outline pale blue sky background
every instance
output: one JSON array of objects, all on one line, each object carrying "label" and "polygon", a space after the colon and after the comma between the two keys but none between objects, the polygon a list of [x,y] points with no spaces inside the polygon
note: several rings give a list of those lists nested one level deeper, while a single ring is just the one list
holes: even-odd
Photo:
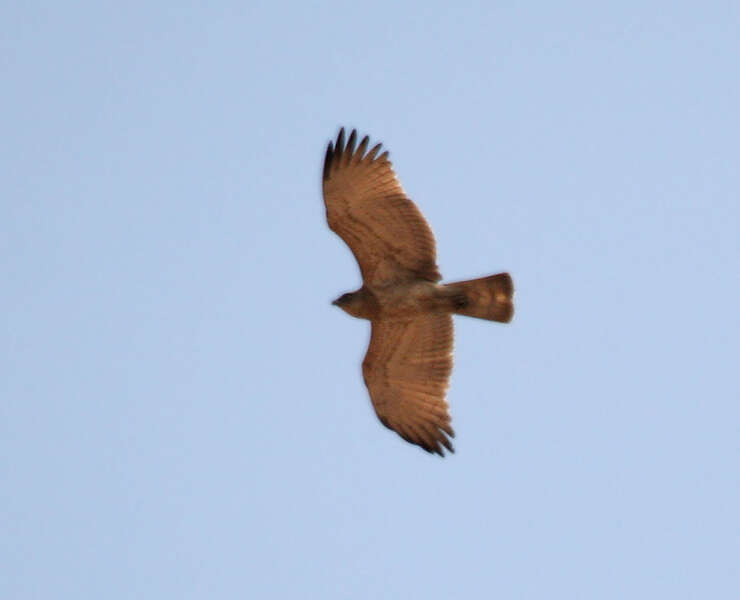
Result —
[{"label": "pale blue sky background", "polygon": [[[740,241],[740,9],[736,2],[499,3],[247,3],[5,3],[0,13],[0,282],[0,598],[354,598],[738,598],[740,594]],[[455,369],[449,394],[458,453],[443,460],[412,447],[378,424],[359,373],[370,327],[329,305],[332,298],[359,285],[359,274],[349,251],[325,225],[318,175],[326,144],[344,124],[385,143],[405,188],[434,226],[442,273],[450,280],[510,270],[517,286],[517,314],[511,326],[457,319]]]}]

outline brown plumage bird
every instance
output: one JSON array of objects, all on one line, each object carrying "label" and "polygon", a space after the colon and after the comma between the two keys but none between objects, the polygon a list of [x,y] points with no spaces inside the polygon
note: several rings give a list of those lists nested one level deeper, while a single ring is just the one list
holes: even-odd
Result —
[{"label": "brown plumage bird", "polygon": [[513,315],[513,283],[508,273],[448,284],[437,284],[441,277],[436,262],[435,240],[430,227],[415,204],[406,196],[388,158],[388,152],[380,153],[381,143],[368,150],[369,138],[365,137],[357,144],[356,130],[352,131],[345,146],[345,133],[341,128],[335,143],[328,144],[323,171],[323,193],[329,227],[345,241],[352,251],[360,267],[364,285],[359,290],[341,295],[333,303],[351,315],[371,321],[371,340],[361,368],[375,410],[381,422],[406,440],[428,451],[443,455],[443,447],[454,453],[450,438],[454,436],[445,396],[452,367],[453,328],[452,313],[508,323]]}]

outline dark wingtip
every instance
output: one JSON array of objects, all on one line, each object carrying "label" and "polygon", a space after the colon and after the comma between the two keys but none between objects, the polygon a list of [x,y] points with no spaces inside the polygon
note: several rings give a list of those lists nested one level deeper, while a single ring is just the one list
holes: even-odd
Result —
[{"label": "dark wingtip", "polygon": [[354,153],[355,146],[357,134],[355,129],[353,129],[350,134],[346,147],[346,151],[345,152],[347,156],[347,161],[349,161]]},{"label": "dark wingtip", "polygon": [[333,143],[329,142],[326,152],[323,170],[323,178],[324,180],[328,179],[330,173],[333,160],[334,152]]},{"label": "dark wingtip", "polygon": [[337,137],[335,148],[336,146],[336,152],[338,156],[342,155],[344,151],[344,144],[345,132],[344,127],[341,127],[339,133]]},{"label": "dark wingtip", "polygon": [[442,457],[446,456],[444,451],[445,449],[450,453],[454,453],[455,451],[454,447],[449,439],[442,433],[434,442],[433,445],[427,442],[417,441],[411,441],[419,446],[428,453],[436,454]]},{"label": "dark wingtip", "polygon": [[376,158],[375,157],[382,147],[382,143],[377,143],[368,153],[365,160],[372,161]]},{"label": "dark wingtip", "polygon": [[[330,142],[327,148],[324,164],[323,175],[324,180],[328,179],[334,165],[343,163],[349,163],[353,158],[358,162],[364,160],[373,161],[382,147],[381,143],[376,144],[366,155],[366,151],[369,144],[369,136],[363,137],[356,149],[358,134],[356,129],[352,129],[345,145],[345,128],[341,126],[335,142]],[[386,150],[377,160],[388,160],[388,153]]]},{"label": "dark wingtip", "polygon": [[369,137],[366,135],[361,141],[357,151],[358,156],[358,160],[362,160],[365,154],[367,147],[369,143]]},{"label": "dark wingtip", "polygon": [[326,153],[325,158],[323,172],[323,179],[325,180],[329,178],[333,165],[342,159],[344,152],[344,138],[345,134],[343,126],[339,132],[335,143],[329,142]]},{"label": "dark wingtip", "polygon": [[453,454],[455,451],[453,446],[448,442],[443,442],[444,449],[438,444],[432,448],[424,448],[427,452],[439,455],[440,457],[444,458],[446,455],[444,451],[446,449],[448,453]]}]

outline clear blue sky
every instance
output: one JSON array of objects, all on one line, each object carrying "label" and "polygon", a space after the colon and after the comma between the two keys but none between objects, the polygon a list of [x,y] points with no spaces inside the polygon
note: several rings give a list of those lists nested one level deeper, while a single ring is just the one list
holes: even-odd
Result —
[{"label": "clear blue sky", "polygon": [[[740,8],[733,2],[508,3],[388,2],[248,3],[7,2],[0,12],[0,136],[0,597],[9,600],[39,598],[425,598],[738,598],[740,594],[740,110]],[[515,321],[508,326],[462,318],[456,321],[456,363],[449,394],[458,452],[442,460],[405,443],[374,417],[359,370],[370,327],[329,305],[332,298],[360,284],[352,254],[325,224],[319,176],[325,145],[343,124],[386,144],[403,185],[436,230],[440,268],[448,280],[510,270],[517,286]]]}]

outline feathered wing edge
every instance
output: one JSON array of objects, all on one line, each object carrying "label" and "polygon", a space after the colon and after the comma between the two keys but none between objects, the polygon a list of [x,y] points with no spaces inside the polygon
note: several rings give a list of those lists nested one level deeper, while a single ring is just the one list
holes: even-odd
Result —
[{"label": "feathered wing edge", "polygon": [[[365,156],[365,152],[369,144],[369,138],[366,134],[355,151],[355,146],[357,135],[356,129],[352,130],[346,145],[344,144],[345,132],[343,126],[340,130],[335,143],[331,141],[328,144],[325,156],[323,171],[323,179],[327,180],[331,174],[332,170],[343,163],[348,164],[352,162],[357,163],[363,161],[372,162],[382,147],[382,143],[376,144]],[[378,157],[378,160],[386,160],[389,154],[387,150]]]}]

